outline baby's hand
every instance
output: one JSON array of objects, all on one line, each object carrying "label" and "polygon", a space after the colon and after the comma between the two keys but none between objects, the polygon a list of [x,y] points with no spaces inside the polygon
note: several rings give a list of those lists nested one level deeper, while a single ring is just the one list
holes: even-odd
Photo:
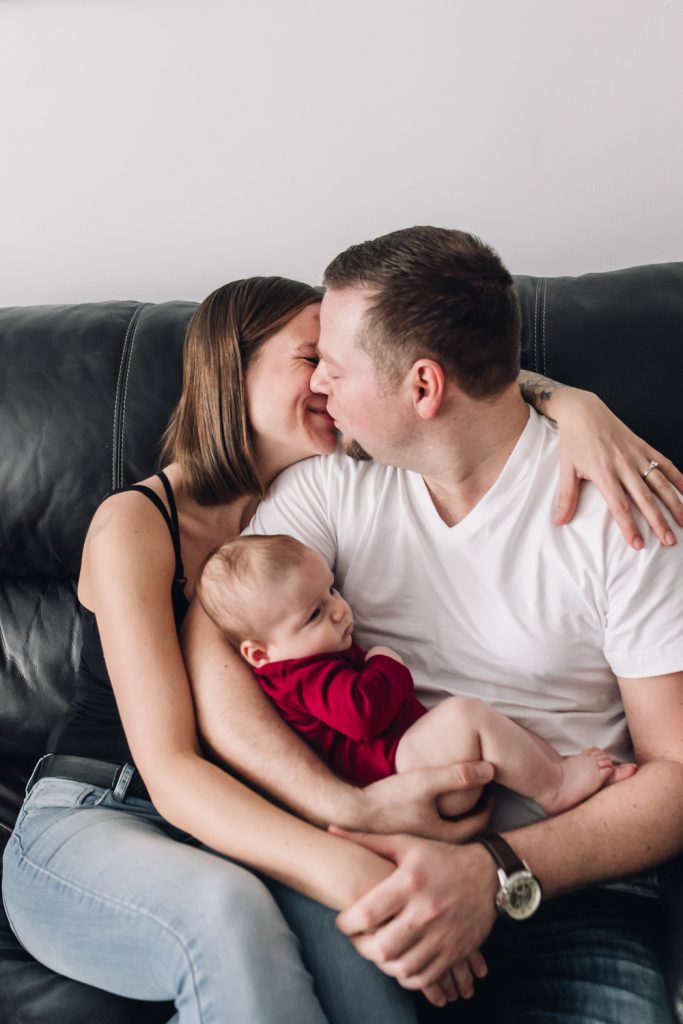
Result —
[{"label": "baby's hand", "polygon": [[385,646],[375,646],[368,650],[364,657],[367,662],[372,657],[378,655],[383,655],[392,658],[401,664],[405,664],[402,658],[394,651],[390,648]]}]

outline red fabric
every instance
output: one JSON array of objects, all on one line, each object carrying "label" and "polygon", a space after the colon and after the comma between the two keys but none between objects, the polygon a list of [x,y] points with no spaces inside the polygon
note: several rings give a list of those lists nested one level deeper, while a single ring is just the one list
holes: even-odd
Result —
[{"label": "red fabric", "polygon": [[377,655],[365,662],[362,649],[354,644],[348,650],[271,663],[257,669],[256,675],[265,692],[277,706],[282,716],[338,774],[359,785],[365,785],[394,773],[396,748],[403,733],[427,711],[414,696],[412,677],[407,668],[388,656]]}]

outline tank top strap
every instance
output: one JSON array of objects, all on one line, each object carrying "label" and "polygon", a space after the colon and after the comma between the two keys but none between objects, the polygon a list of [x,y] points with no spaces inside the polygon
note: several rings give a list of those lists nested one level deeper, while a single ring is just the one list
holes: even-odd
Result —
[{"label": "tank top strap", "polygon": [[184,583],[186,579],[181,555],[179,522],[176,502],[172,486],[164,471],[160,470],[157,475],[161,481],[168,501],[171,514],[172,526],[172,535],[176,560],[176,576]]},{"label": "tank top strap", "polygon": [[175,557],[175,580],[184,584],[186,580],[181,556],[179,526],[176,504],[171,486],[163,471],[157,474],[161,480],[168,498],[171,511],[170,515],[160,497],[150,488],[142,484],[135,484],[122,488],[121,491],[136,491],[142,494],[150,500],[160,512],[168,528],[173,545]]},{"label": "tank top strap", "polygon": [[164,471],[160,470],[157,474],[163,485],[169,505],[173,527],[174,537],[178,537],[178,546],[180,537],[178,516],[174,493],[171,485]]}]

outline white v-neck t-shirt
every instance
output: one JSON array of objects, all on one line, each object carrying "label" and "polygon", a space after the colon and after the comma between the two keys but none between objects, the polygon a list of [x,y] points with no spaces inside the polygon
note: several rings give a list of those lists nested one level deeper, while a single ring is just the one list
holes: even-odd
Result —
[{"label": "white v-neck t-shirt", "polygon": [[[631,746],[616,677],[654,677],[683,669],[683,531],[675,527],[677,547],[663,549],[650,530],[644,527],[645,548],[638,553],[628,547],[598,491],[589,483],[582,487],[578,512],[571,523],[560,528],[551,523],[559,486],[558,433],[548,421],[530,409],[529,420],[496,482],[466,517],[451,528],[442,521],[420,474],[367,462],[356,462],[341,453],[307,460],[280,474],[246,532],[291,534],[320,552],[334,571],[337,584],[355,612],[355,639],[363,648],[386,643],[401,655],[414,676],[417,696],[430,708],[452,693],[477,696],[549,742],[563,755],[597,744],[619,761],[631,760]],[[501,790],[494,828],[516,827],[544,815],[534,803]]]}]

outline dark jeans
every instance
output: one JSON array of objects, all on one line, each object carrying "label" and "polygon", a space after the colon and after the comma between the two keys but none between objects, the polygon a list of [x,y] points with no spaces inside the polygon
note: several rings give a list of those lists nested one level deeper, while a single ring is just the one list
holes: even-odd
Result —
[{"label": "dark jeans", "polygon": [[517,923],[500,918],[483,950],[490,969],[487,980],[476,983],[476,994],[470,1001],[461,1000],[440,1011],[421,1005],[420,1024],[574,1024],[672,1024],[672,1016],[660,967],[657,900],[609,890],[590,890],[548,901],[530,921]]}]

